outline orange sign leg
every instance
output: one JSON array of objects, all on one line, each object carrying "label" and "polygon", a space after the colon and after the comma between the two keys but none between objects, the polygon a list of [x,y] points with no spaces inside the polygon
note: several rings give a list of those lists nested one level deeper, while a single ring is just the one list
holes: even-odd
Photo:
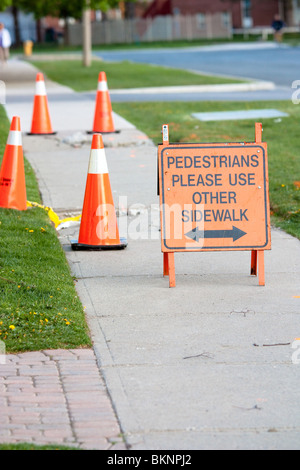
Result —
[{"label": "orange sign leg", "polygon": [[164,276],[168,276],[169,274],[169,270],[168,257],[168,253],[164,252],[163,255],[163,274]]},{"label": "orange sign leg", "polygon": [[169,287],[174,287],[176,286],[175,271],[175,259],[174,252],[170,252],[172,253],[168,253],[169,274]]},{"label": "orange sign leg", "polygon": [[[175,265],[175,261],[174,252],[163,252],[163,272],[164,276],[169,276],[169,287],[174,287],[176,286]],[[165,145],[169,145],[169,126],[167,125],[163,125],[162,128],[162,132],[163,144]]]},{"label": "orange sign leg", "polygon": [[169,277],[169,288],[174,287],[176,286],[175,265],[175,259],[174,252],[164,252],[163,255],[163,262],[164,262],[163,266],[163,270],[164,276],[168,275]]},{"label": "orange sign leg", "polygon": [[[260,287],[265,285],[265,277],[264,256],[264,250],[260,250],[256,251],[256,257],[258,257],[258,267],[259,283]],[[258,144],[262,142],[262,124],[260,123],[255,123],[255,140]],[[255,269],[257,264],[257,263],[257,259],[255,262]],[[252,266],[251,264],[251,268],[252,270]]]},{"label": "orange sign leg", "polygon": [[250,270],[251,275],[257,275],[257,250],[252,250],[251,253],[251,272]]},{"label": "orange sign leg", "polygon": [[265,278],[264,259],[264,250],[258,250],[258,266],[259,280],[259,284],[260,286],[264,286],[265,284]]}]

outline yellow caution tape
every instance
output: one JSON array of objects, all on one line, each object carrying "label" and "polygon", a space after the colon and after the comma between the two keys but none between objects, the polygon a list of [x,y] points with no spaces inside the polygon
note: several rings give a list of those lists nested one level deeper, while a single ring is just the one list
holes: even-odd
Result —
[{"label": "yellow caution tape", "polygon": [[53,211],[53,209],[47,206],[42,205],[35,202],[27,201],[27,207],[38,207],[43,209],[47,212],[50,219],[53,223],[56,229],[59,230],[62,228],[66,228],[70,226],[74,223],[79,221],[81,217],[81,215],[80,215],[73,217],[66,218],[61,220],[57,214]]}]

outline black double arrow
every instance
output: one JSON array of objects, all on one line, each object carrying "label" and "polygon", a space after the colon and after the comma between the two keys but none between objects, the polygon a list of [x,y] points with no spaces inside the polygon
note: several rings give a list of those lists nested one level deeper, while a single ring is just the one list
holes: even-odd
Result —
[{"label": "black double arrow", "polygon": [[234,226],[233,226],[231,230],[201,230],[197,227],[185,234],[186,237],[188,237],[197,242],[201,239],[216,238],[232,238],[234,242],[235,241],[247,234],[243,231]]}]

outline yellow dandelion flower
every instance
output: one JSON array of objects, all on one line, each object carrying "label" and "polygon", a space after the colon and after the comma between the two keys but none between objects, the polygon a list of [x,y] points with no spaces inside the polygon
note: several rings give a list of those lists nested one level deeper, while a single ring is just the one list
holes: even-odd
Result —
[{"label": "yellow dandelion flower", "polygon": [[10,324],[9,329],[14,330],[15,328],[15,326],[14,325],[11,325]]}]

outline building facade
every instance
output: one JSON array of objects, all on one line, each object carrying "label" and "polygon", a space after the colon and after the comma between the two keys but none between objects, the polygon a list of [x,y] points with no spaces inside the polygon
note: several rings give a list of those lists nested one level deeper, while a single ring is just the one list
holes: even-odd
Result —
[{"label": "building facade", "polygon": [[155,0],[150,3],[148,7],[144,12],[143,17],[152,17],[162,15],[172,15],[176,14],[183,15],[227,13],[231,14],[233,28],[241,28],[265,26],[270,26],[273,19],[276,14],[280,14],[285,21],[287,25],[296,26],[300,24],[300,0]]}]

